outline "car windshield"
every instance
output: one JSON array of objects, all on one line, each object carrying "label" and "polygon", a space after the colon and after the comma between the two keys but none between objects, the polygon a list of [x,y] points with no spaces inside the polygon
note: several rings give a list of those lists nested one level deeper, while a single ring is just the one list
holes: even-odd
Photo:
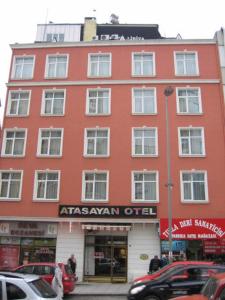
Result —
[{"label": "car windshield", "polygon": [[215,278],[209,278],[205,285],[203,287],[201,293],[203,295],[209,299],[210,299],[210,297],[214,295],[217,287],[218,282],[217,281]]},{"label": "car windshield", "polygon": [[57,296],[56,294],[49,284],[45,281],[41,279],[37,279],[39,280],[35,280],[28,283],[29,285],[36,294],[43,298],[56,298]]},{"label": "car windshield", "polygon": [[162,274],[160,273],[167,271],[165,270],[170,269],[172,268],[167,265],[165,265],[165,266],[154,272],[151,274],[157,275],[158,274]]},{"label": "car windshield", "polygon": [[167,270],[158,277],[156,278],[160,280],[163,279],[163,280],[175,274],[175,275],[179,275],[179,271],[183,270],[182,269],[181,266],[176,266],[172,267]]}]

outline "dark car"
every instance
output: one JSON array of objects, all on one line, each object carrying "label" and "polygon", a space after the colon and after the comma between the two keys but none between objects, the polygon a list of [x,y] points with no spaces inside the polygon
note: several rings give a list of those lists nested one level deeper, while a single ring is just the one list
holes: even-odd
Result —
[{"label": "dark car", "polygon": [[[39,275],[42,279],[46,280],[50,285],[52,281],[54,276],[56,264],[55,263],[41,262],[39,263],[30,263],[20,266],[13,270],[14,272],[26,274],[34,274]],[[64,294],[67,294],[73,291],[75,287],[76,278],[71,269],[68,265],[62,263],[58,263],[62,271],[62,278],[63,284]]]},{"label": "dark car", "polygon": [[151,280],[162,275],[162,273],[166,272],[167,270],[175,268],[179,266],[182,267],[182,266],[195,265],[213,265],[214,263],[215,262],[197,261],[175,261],[177,262],[173,262],[169,264],[168,264],[161,268],[157,271],[151,274],[146,274],[140,277],[135,278],[133,281],[133,283],[138,283]]},{"label": "dark car", "polygon": [[225,272],[225,266],[221,265],[217,265],[201,265],[185,266],[174,268],[164,273],[160,276],[150,281],[142,282],[137,284],[133,284],[130,289],[128,295],[128,300],[165,300],[183,295],[187,295],[198,294],[207,280],[212,274]]},{"label": "dark car", "polygon": [[185,296],[177,297],[176,300],[225,300],[225,273],[220,273],[222,274],[216,274],[211,276],[205,284],[201,291],[201,292],[202,293],[189,296]]}]

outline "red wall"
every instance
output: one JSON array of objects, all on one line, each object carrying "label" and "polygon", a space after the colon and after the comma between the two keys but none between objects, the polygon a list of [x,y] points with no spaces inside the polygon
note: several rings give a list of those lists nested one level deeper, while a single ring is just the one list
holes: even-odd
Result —
[{"label": "red wall", "polygon": [[[79,85],[57,86],[57,88],[66,88],[65,117],[40,117],[42,90],[52,87],[20,87],[26,90],[32,90],[30,109],[30,116],[23,118],[16,118],[4,117],[4,128],[28,128],[26,156],[18,159],[6,158],[1,158],[1,169],[7,169],[11,168],[24,170],[22,197],[21,202],[0,202],[0,215],[5,216],[31,216],[56,217],[58,213],[58,203],[48,203],[32,202],[34,177],[35,170],[52,169],[61,171],[60,198],[59,204],[81,204],[82,171],[95,169],[104,170],[109,170],[109,201],[106,205],[132,205],[131,198],[131,170],[159,170],[159,190],[158,217],[164,219],[167,215],[167,189],[164,185],[167,181],[165,123],[165,101],[163,92],[168,83],[162,80],[180,80],[180,83],[173,83],[173,87],[201,87],[203,114],[199,116],[182,116],[176,114],[176,93],[169,97],[169,104],[171,127],[171,145],[172,175],[174,187],[172,192],[173,202],[173,217],[182,218],[191,216],[220,218],[224,216],[224,204],[225,186],[224,182],[225,174],[225,159],[223,102],[220,83],[181,83],[190,79],[196,80],[215,79],[220,79],[216,44],[170,45],[149,45],[101,47],[93,47],[17,49],[13,51],[13,55],[31,54],[36,56],[33,82],[50,82],[44,78],[45,62],[46,53],[64,53],[69,54],[69,68],[68,77],[65,81],[82,81],[87,80],[87,64],[88,53],[95,53],[99,51],[112,53],[112,80],[140,80],[140,84],[117,84],[101,85],[102,79],[97,79],[100,84],[92,85]],[[131,108],[131,93],[132,87],[143,86],[142,78],[132,78],[131,73],[131,58],[132,52],[141,52],[142,50],[155,52],[156,68],[156,77],[146,79],[150,80],[146,87],[156,87],[158,115],[152,116],[133,116]],[[187,204],[181,203],[180,192],[180,170],[192,170],[206,170],[208,175],[209,203],[205,204]],[[178,151],[178,127],[185,127],[190,125],[204,127],[206,156],[201,158],[180,158]],[[159,156],[154,158],[131,158],[131,139],[132,127],[140,127],[144,125],[158,128],[158,148]],[[84,129],[97,126],[110,128],[110,158],[83,158],[84,136]],[[52,126],[58,128],[64,128],[63,153],[62,158],[37,158],[36,154],[39,128],[46,128]],[[94,88],[99,86],[111,88],[111,116],[91,117],[85,115],[86,95],[86,88]],[[200,76],[194,77],[179,77],[174,75],[174,51],[185,50],[198,52]],[[19,87],[10,87],[9,90],[17,90]],[[9,82],[23,83],[21,81],[9,80]],[[157,80],[157,83],[151,84],[151,80]],[[55,80],[51,80],[53,88]]]}]

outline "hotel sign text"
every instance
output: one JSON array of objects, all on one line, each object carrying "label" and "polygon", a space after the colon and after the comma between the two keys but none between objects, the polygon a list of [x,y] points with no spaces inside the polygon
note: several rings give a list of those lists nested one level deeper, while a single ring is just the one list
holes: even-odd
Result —
[{"label": "hotel sign text", "polygon": [[116,218],[156,218],[157,216],[157,207],[155,206],[142,207],[138,206],[112,206],[108,207],[104,206],[84,206],[64,205],[60,205],[59,208],[59,216],[62,217],[72,217],[77,218],[82,217],[105,218],[103,217]]}]

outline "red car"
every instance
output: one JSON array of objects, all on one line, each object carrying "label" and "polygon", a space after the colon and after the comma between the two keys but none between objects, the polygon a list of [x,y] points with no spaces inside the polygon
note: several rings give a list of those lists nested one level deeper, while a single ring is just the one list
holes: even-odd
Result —
[{"label": "red car", "polygon": [[211,265],[215,264],[213,262],[201,261],[178,261],[166,265],[162,268],[155,272],[154,273],[145,275],[134,279],[133,282],[133,283],[137,283],[151,280],[156,278],[160,276],[161,274],[170,269],[175,268],[178,266],[193,265],[197,265],[201,264],[206,265]]},{"label": "red car", "polygon": [[225,273],[218,273],[220,274],[215,274],[210,277],[202,289],[200,294],[198,294],[187,296],[181,296],[176,298],[176,300],[225,300]]},{"label": "red car", "polygon": [[[56,263],[50,263],[46,262],[46,263],[41,262],[39,263],[29,263],[18,267],[13,270],[15,272],[27,274],[36,274],[47,281],[50,285],[52,281],[54,276],[55,271]],[[62,263],[58,263],[62,271],[63,276],[62,281],[63,279],[64,294],[67,294],[73,291],[75,287],[76,277],[73,273],[71,269],[68,265]]]}]

